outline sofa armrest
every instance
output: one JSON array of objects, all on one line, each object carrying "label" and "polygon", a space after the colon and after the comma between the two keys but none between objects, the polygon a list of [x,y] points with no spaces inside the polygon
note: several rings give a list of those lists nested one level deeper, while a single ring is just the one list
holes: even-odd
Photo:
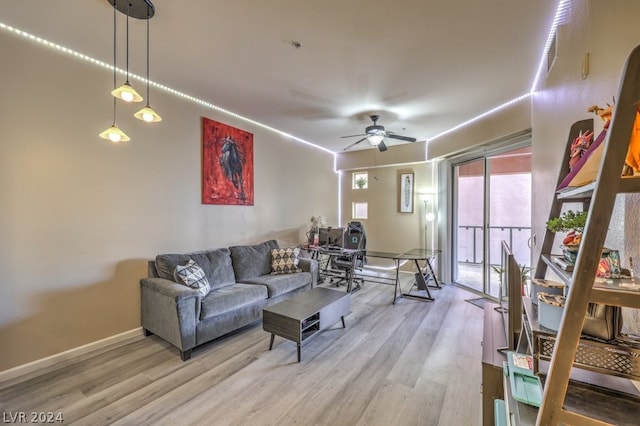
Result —
[{"label": "sofa armrest", "polygon": [[310,272],[312,276],[311,288],[315,288],[318,283],[318,264],[317,260],[309,258],[300,257],[298,266],[305,272]]},{"label": "sofa armrest", "polygon": [[173,299],[177,302],[187,299],[199,298],[200,294],[199,291],[178,283],[166,279],[149,277],[141,279],[140,283],[142,287],[146,287],[163,295]]},{"label": "sofa armrest", "polygon": [[184,285],[160,278],[144,278],[140,280],[141,292],[141,319],[143,328],[161,337],[177,347],[182,351],[186,351],[196,346],[196,328],[200,315],[201,296],[199,292]]}]

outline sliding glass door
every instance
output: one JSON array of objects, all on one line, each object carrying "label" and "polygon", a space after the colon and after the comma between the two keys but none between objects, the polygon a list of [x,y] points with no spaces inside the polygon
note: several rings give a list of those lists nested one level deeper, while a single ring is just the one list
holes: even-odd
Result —
[{"label": "sliding glass door", "polygon": [[453,281],[480,292],[484,292],[484,281],[485,197],[485,159],[481,158],[458,164],[453,166],[454,206],[454,225],[453,232],[455,245],[452,277]]},{"label": "sliding glass door", "polygon": [[453,224],[452,277],[453,281],[490,297],[498,297],[500,285],[500,253],[501,241],[507,241],[519,262],[524,268],[528,268],[530,260],[530,251],[528,243],[531,233],[531,150],[529,146],[522,148],[508,149],[452,164],[453,186]]}]

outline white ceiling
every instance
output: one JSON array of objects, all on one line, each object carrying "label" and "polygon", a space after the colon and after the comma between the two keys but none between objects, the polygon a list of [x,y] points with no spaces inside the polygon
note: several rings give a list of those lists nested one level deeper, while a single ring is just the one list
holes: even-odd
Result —
[{"label": "white ceiling", "polygon": [[[151,76],[152,80],[334,151],[340,151],[358,138],[341,140],[340,136],[358,134],[369,124],[368,113],[380,113],[379,124],[394,132],[424,140],[529,91],[537,70],[558,0],[327,0],[314,2],[307,0],[152,0],[157,12],[151,23]],[[113,10],[108,0],[0,1],[0,22],[78,51],[108,63],[112,62]],[[146,21],[130,19],[130,72],[145,76]],[[124,67],[124,15],[118,13],[119,37],[119,67]],[[365,141],[357,147],[371,148]],[[302,47],[295,49],[293,41],[301,43]],[[144,87],[138,82],[138,90],[144,94]]]}]

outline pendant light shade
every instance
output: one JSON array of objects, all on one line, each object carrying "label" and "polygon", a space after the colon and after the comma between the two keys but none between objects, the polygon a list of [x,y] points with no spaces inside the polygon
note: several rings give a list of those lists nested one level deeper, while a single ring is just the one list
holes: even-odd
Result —
[{"label": "pendant light shade", "polygon": [[115,122],[113,125],[98,135],[102,138],[108,140],[114,143],[125,142],[131,140],[123,131],[119,129]]},{"label": "pendant light shade", "polygon": [[160,121],[163,119],[147,104],[146,106],[134,114],[134,117],[145,122],[151,123]]},{"label": "pendant light shade", "polygon": [[135,102],[139,102],[144,101],[142,97],[130,84],[128,80],[124,84],[117,88],[110,93],[115,97],[129,103]]},{"label": "pendant light shade", "polygon": [[145,122],[150,123],[158,122],[162,120],[162,119],[149,104],[150,95],[149,64],[149,45],[150,41],[149,34],[149,22],[152,15],[152,11],[150,7],[147,7],[147,28],[146,26],[147,34],[147,54],[146,61],[147,59],[146,92],[146,97],[147,101],[146,106],[134,114],[134,117]]}]

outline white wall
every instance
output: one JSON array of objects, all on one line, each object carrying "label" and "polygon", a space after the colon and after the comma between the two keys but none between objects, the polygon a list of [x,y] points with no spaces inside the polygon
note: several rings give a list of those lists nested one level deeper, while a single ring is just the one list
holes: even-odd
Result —
[{"label": "white wall", "polygon": [[[332,172],[334,156],[175,96],[152,89],[152,104],[164,119],[156,125],[146,125],[131,116],[140,106],[119,106],[117,123],[133,140],[117,146],[97,137],[112,121],[112,74],[107,70],[7,33],[0,32],[0,50],[3,56],[0,78],[5,83],[0,101],[0,239],[0,371],[139,327],[139,279],[146,275],[146,262],[158,253],[188,251],[277,238],[283,245],[302,242],[310,217],[321,211],[332,221],[337,221],[337,174]],[[201,204],[201,115],[254,133],[255,206],[218,206]]]},{"label": "white wall", "polygon": [[[424,201],[420,199],[420,194],[436,194],[438,184],[432,161],[413,164],[369,168],[365,169],[368,173],[368,189],[351,189],[351,177],[353,170],[342,170],[343,177],[341,186],[342,190],[342,198],[343,224],[351,221],[351,207],[353,202],[368,202],[368,218],[362,220],[367,233],[367,246],[369,250],[401,253],[416,248],[437,248],[437,237],[435,223],[426,223],[426,215]],[[413,213],[399,213],[400,174],[405,173],[414,173],[414,188]],[[433,199],[437,204],[437,197],[433,195]],[[376,260],[372,258],[371,263],[375,264]]]},{"label": "white wall", "polygon": [[[602,129],[602,121],[586,111],[589,106],[596,104],[603,106],[611,102],[617,91],[622,69],[627,56],[640,42],[640,29],[636,19],[640,14],[640,3],[626,0],[615,0],[604,2],[593,0],[572,0],[569,5],[568,12],[558,30],[558,55],[550,73],[541,79],[540,86],[532,98],[533,156],[533,199],[532,206],[533,233],[537,235],[538,246],[532,252],[533,259],[537,259],[544,234],[544,227],[554,195],[557,177],[571,124],[576,121],[591,117],[595,118],[595,135]],[[625,196],[618,197],[606,245],[621,250],[622,259],[626,259],[630,256],[637,258],[640,254],[636,230],[626,225],[630,219],[638,214],[638,203],[631,200],[637,199],[637,195]],[[589,76],[582,78],[582,64],[585,53],[589,53]],[[580,205],[567,207],[579,209]],[[623,266],[628,266],[628,262],[623,262]],[[640,271],[636,265],[636,274]]]}]

